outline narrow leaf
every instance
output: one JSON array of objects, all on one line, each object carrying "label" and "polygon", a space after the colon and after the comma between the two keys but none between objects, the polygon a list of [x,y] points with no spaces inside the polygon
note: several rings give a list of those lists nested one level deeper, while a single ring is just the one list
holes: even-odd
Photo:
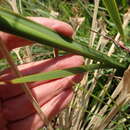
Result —
[{"label": "narrow leaf", "polygon": [[28,39],[31,40],[38,42],[42,44],[48,45],[53,47],[62,49],[69,52],[81,55],[86,57],[91,58],[97,61],[104,62],[105,64],[109,64],[109,66],[120,69],[125,69],[126,67],[126,65],[120,63],[114,59],[92,48],[90,48],[86,46],[84,46],[69,39],[65,38],[57,33],[48,28],[34,22],[30,20],[24,18],[18,15],[1,8],[0,9],[0,30],[3,31],[17,35]]},{"label": "narrow leaf", "polygon": [[61,78],[77,74],[82,73],[88,71],[92,71],[96,69],[105,68],[110,68],[109,66],[102,64],[90,64],[92,65],[83,66],[83,65],[79,67],[75,67],[67,69],[61,70],[57,70],[49,72],[40,73],[27,76],[21,77],[22,78],[17,78],[12,80],[11,83],[15,84],[20,83],[30,82],[39,81],[49,80],[54,79]]},{"label": "narrow leaf", "polygon": [[119,11],[117,7],[116,1],[114,0],[103,0],[103,2],[107,10],[115,25],[117,29],[120,33],[123,38],[124,38],[124,34],[122,26],[122,22],[120,16]]}]

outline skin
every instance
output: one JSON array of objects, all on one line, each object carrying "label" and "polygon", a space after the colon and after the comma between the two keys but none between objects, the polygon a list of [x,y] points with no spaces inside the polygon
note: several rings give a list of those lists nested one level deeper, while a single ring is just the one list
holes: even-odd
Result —
[{"label": "skin", "polygon": [[[15,85],[7,84],[5,85],[1,85],[0,88],[0,130],[36,130],[44,125],[35,111],[32,105],[26,96],[23,92],[20,86],[21,85]],[[76,75],[74,76],[70,76],[65,78],[48,81],[37,82],[29,83],[28,85],[30,88],[34,96],[37,100],[39,104],[41,107],[41,109],[49,120],[51,119],[68,105],[72,98],[73,94],[72,86],[76,83],[80,82],[83,76],[84,75]],[[19,71],[24,75],[27,75],[42,72],[46,72],[59,69],[63,69],[72,67],[76,67],[82,65],[84,61],[83,57],[76,55],[69,54],[64,56],[58,57],[53,59],[49,59],[41,61],[20,65],[18,67]],[[33,20],[54,30],[61,34],[66,36],[71,37],[73,33],[73,30],[71,26],[63,22],[52,19],[43,18],[39,17],[29,17],[29,19]],[[0,37],[2,40],[6,45],[9,51],[17,47],[19,47],[32,44],[32,42],[16,36],[2,32],[0,32]],[[5,80],[9,80],[15,77],[15,75],[10,71],[12,70],[8,69],[4,71],[0,77],[0,79]],[[0,54],[0,58],[2,58],[2,54]]]}]

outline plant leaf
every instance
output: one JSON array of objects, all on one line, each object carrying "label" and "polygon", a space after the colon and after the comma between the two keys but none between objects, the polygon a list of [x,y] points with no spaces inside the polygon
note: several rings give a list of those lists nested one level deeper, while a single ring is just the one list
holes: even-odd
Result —
[{"label": "plant leaf", "polygon": [[85,46],[82,45],[64,37],[59,35],[59,34],[44,26],[27,19],[18,15],[1,8],[0,9],[0,30],[3,31],[17,35],[28,39],[31,40],[38,42],[42,44],[48,45],[52,47],[59,48],[72,53],[81,55],[86,57],[91,58],[97,61],[104,62],[105,64],[109,64],[110,67],[112,67],[120,69],[125,69],[126,67],[126,65],[120,63],[114,59],[92,48]]},{"label": "plant leaf", "polygon": [[11,83],[15,84],[28,82],[41,81],[54,79],[61,78],[77,74],[82,73],[88,71],[92,71],[96,69],[105,68],[109,68],[109,66],[102,64],[92,64],[90,65],[86,65],[88,66],[83,65],[79,67],[75,67],[67,69],[61,70],[57,70],[49,72],[40,73],[27,76],[25,76],[11,80]]},{"label": "plant leaf", "polygon": [[120,16],[118,8],[115,0],[103,0],[103,2],[110,16],[115,24],[116,27],[120,34],[121,34],[122,38],[124,38],[124,34],[122,26],[122,22]]}]

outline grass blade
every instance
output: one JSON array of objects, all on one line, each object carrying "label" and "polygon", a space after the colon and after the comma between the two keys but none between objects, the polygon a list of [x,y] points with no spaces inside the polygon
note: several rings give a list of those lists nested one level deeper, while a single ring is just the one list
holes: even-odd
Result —
[{"label": "grass blade", "polygon": [[120,16],[119,11],[117,7],[116,1],[114,0],[103,0],[103,2],[107,10],[115,25],[120,34],[121,34],[122,38],[124,38],[124,34],[122,26],[122,22]]},{"label": "grass blade", "polygon": [[81,55],[104,63],[110,65],[108,66],[113,67],[119,69],[125,69],[126,67],[126,65],[120,63],[114,59],[92,48],[90,48],[86,46],[81,45],[69,39],[69,40],[61,36],[55,32],[48,28],[34,22],[24,18],[18,15],[1,8],[0,9],[0,30],[3,31],[17,35],[40,43],[48,45],[52,47],[59,48],[69,52]]},{"label": "grass blade", "polygon": [[30,82],[39,81],[50,80],[60,78],[62,78],[76,74],[82,73],[88,71],[92,71],[96,69],[104,68],[108,68],[110,67],[103,64],[92,64],[90,65],[77,67],[61,70],[57,70],[49,72],[47,72],[36,74],[31,75],[27,76],[24,76],[20,78],[13,79],[11,82],[14,84],[21,83]]}]

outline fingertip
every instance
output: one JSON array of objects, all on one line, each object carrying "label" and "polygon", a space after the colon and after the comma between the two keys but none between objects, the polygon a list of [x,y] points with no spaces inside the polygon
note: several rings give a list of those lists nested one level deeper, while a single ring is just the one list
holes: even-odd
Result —
[{"label": "fingertip", "polygon": [[[81,65],[84,64],[84,57],[79,55],[73,55],[73,59],[75,60],[73,61],[74,63],[76,63],[77,65]],[[75,62],[74,61],[75,61]]]},{"label": "fingertip", "polygon": [[78,67],[84,64],[84,58],[81,56],[73,54],[67,54],[69,55],[65,55],[60,57],[55,58],[55,60],[57,60],[56,64],[55,64],[57,69],[64,69],[74,67]]},{"label": "fingertip", "polygon": [[53,25],[52,28],[53,29],[60,34],[64,34],[63,35],[68,37],[72,37],[73,33],[74,32],[72,27],[68,24],[63,22],[59,22],[59,23]]},{"label": "fingertip", "polygon": [[29,19],[34,21],[47,27],[54,30],[60,34],[61,34],[68,37],[72,37],[73,33],[74,33],[73,29],[69,24],[65,23],[65,22],[50,18],[36,17],[28,17]]}]

